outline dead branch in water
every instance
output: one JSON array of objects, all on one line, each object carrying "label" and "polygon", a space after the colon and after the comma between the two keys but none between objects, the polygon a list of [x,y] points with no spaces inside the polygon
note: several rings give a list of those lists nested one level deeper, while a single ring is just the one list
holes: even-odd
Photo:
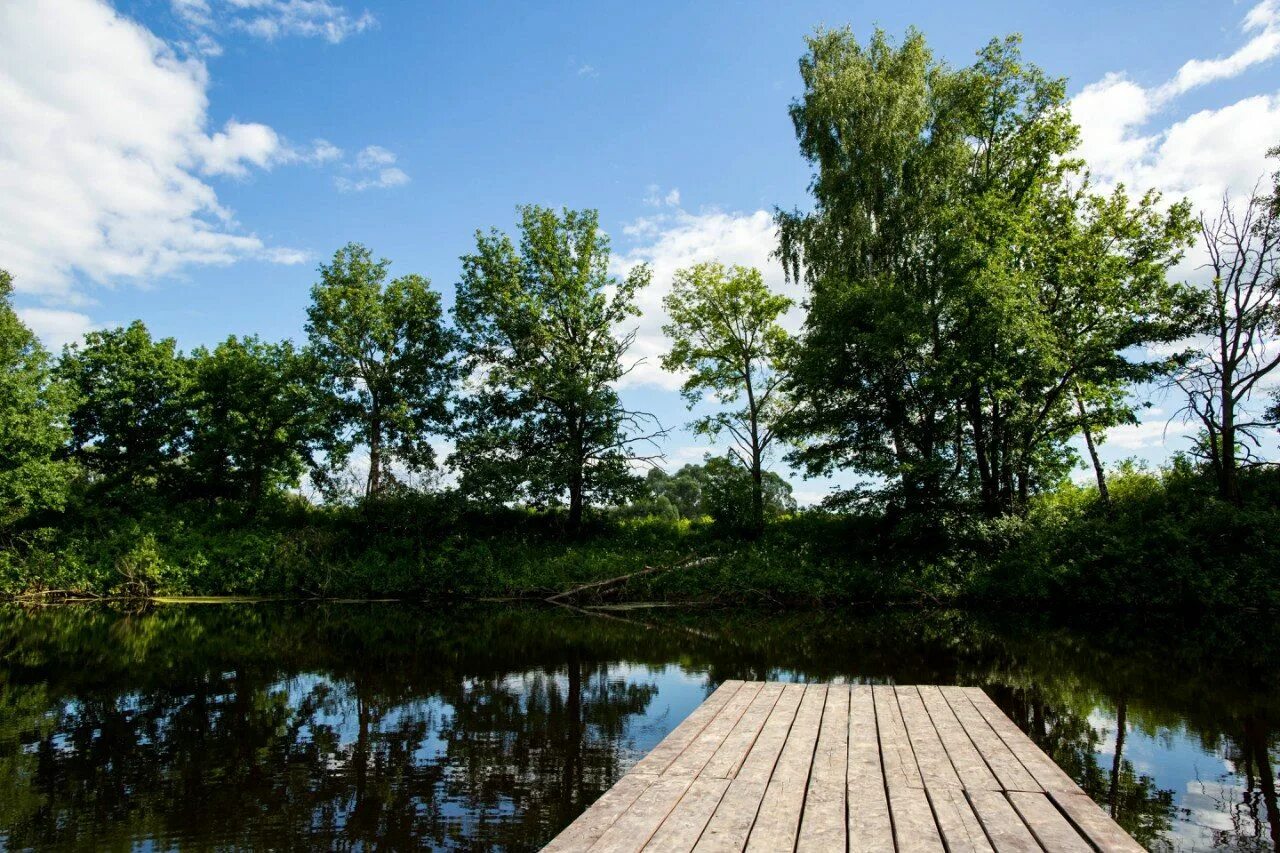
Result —
[{"label": "dead branch in water", "polygon": [[581,585],[550,596],[544,600],[550,603],[563,604],[566,600],[585,592],[591,591],[598,592],[623,584],[630,580],[638,577],[670,571],[691,569],[720,559],[719,555],[713,555],[667,566],[646,566],[640,570],[622,575]]}]

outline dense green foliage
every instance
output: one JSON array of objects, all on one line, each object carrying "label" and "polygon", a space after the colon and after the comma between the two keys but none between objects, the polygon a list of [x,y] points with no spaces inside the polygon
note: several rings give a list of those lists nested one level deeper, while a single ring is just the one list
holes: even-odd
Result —
[{"label": "dense green foliage", "polygon": [[781,256],[810,291],[809,311],[794,367],[796,408],[786,432],[800,446],[794,457],[815,473],[852,468],[878,476],[874,497],[914,516],[963,509],[993,517],[1025,511],[1030,495],[1058,484],[1076,459],[1068,442],[1084,428],[1100,429],[1133,419],[1126,396],[1133,383],[1151,379],[1163,365],[1134,359],[1134,347],[1177,340],[1189,330],[1186,287],[1165,280],[1190,238],[1189,210],[1178,204],[1162,214],[1152,193],[1132,205],[1121,189],[1106,198],[1091,196],[1072,155],[1079,136],[1066,109],[1065,84],[1022,60],[1016,38],[991,42],[969,68],[953,69],[934,59],[917,32],[895,47],[882,31],[862,45],[847,31],[819,32],[800,64],[805,93],[791,108],[802,152],[813,166],[814,212],[780,213]]},{"label": "dense green foliage", "polygon": [[709,393],[722,408],[691,423],[694,433],[716,438],[727,432],[731,438],[730,455],[750,474],[750,516],[745,528],[758,535],[765,523],[764,479],[763,462],[777,436],[777,426],[787,407],[783,399],[784,363],[790,338],[777,321],[792,305],[791,300],[770,292],[758,270],[736,266],[728,271],[719,263],[706,263],[676,272],[672,290],[663,301],[670,320],[663,330],[673,343],[661,362],[666,370],[689,372],[681,391],[691,409]]},{"label": "dense green foliage", "polygon": [[[678,565],[694,556],[717,555],[718,561],[635,580],[614,593],[626,598],[814,605],[863,602],[963,603],[978,606],[1017,603],[1049,608],[1269,608],[1280,604],[1274,569],[1280,550],[1280,472],[1253,470],[1244,478],[1242,506],[1219,500],[1213,480],[1184,464],[1164,473],[1125,469],[1113,475],[1111,511],[1101,506],[1095,489],[1070,486],[1033,498],[1028,515],[987,521],[956,513],[934,519],[952,544],[944,552],[923,552],[911,528],[878,515],[811,511],[778,515],[758,538],[743,541],[728,525],[703,518],[598,518],[578,537],[564,537],[564,515],[478,508],[454,495],[398,494],[354,506],[317,507],[297,499],[273,499],[249,520],[237,506],[134,496],[127,505],[79,499],[52,529],[39,530],[0,554],[0,591],[56,589],[98,594],[224,594],[410,597],[542,596],[589,581],[621,575],[652,565]],[[678,475],[650,488],[675,506],[693,478]],[[716,495],[703,492],[692,511],[715,512]],[[748,505],[740,495],[727,522],[744,523]],[[741,467],[722,459],[718,465],[746,485]]]},{"label": "dense green foliage", "polygon": [[191,354],[191,414],[200,428],[191,432],[185,463],[190,471],[190,485],[204,496],[241,501],[253,511],[267,496],[298,483],[312,448],[327,434],[311,384],[312,368],[289,342],[271,343],[252,337],[230,337],[211,351],[198,349]]},{"label": "dense green foliage", "polygon": [[32,512],[60,509],[63,504],[74,473],[72,466],[57,457],[69,438],[67,424],[69,397],[66,388],[53,379],[48,354],[32,332],[23,325],[10,304],[12,285],[9,274],[0,269],[0,449],[0,532],[20,522]]},{"label": "dense green foliage", "polygon": [[[141,324],[91,332],[53,363],[11,307],[9,275],[0,282],[0,593],[371,595],[424,596],[531,595],[710,555],[691,569],[651,573],[622,589],[624,596],[773,601],[1021,601],[1061,605],[1271,606],[1280,588],[1276,474],[1255,452],[1280,415],[1246,411],[1279,365],[1280,184],[1200,230],[1216,277],[1204,287],[1169,280],[1195,232],[1187,204],[1091,188],[1061,81],[1023,60],[1016,37],[990,42],[971,66],[956,68],[935,59],[916,31],[897,44],[879,31],[863,44],[843,30],[816,33],[799,65],[804,90],[790,111],[802,154],[813,169],[811,211],[778,212],[780,260],[805,290],[803,330],[793,338],[780,324],[792,301],[769,291],[759,271],[709,262],[678,271],[667,299],[665,368],[681,375],[697,433],[728,441],[730,453],[671,473],[657,468],[666,428],[622,401],[640,295],[652,276],[643,263],[617,275],[597,211],[520,207],[517,238],[492,229],[464,256],[451,319],[427,279],[414,274],[389,279],[389,262],[351,243],[318,268],[302,347],[245,337],[185,353]],[[1096,448],[1110,427],[1137,422],[1136,389],[1172,374],[1202,427],[1199,465],[1180,459],[1166,472],[1105,471]],[[860,485],[803,512],[765,460],[783,444],[810,474],[841,473]],[[1091,456],[1097,487],[1071,484],[1080,438]],[[453,440],[446,472],[435,449]]]},{"label": "dense green foliage", "polygon": [[127,327],[89,332],[81,346],[70,347],[57,367],[61,378],[72,391],[75,402],[70,419],[72,434],[71,453],[80,464],[107,485],[126,487],[147,484],[170,485],[190,427],[189,397],[190,375],[172,337],[154,341],[142,321],[135,321]]},{"label": "dense green foliage", "polygon": [[619,335],[618,326],[637,314],[636,293],[649,283],[650,271],[641,264],[620,279],[609,273],[610,248],[595,211],[556,211],[536,206],[522,207],[519,246],[502,232],[476,233],[476,252],[465,256],[454,315],[475,388],[460,401],[461,421],[454,464],[460,472],[463,491],[493,502],[520,500],[534,506],[568,506],[568,526],[577,531],[589,503],[613,503],[634,489],[635,479],[628,464],[639,457],[635,445],[659,437],[660,429],[639,435],[647,416],[624,407],[614,386],[631,368],[624,360],[635,333]]},{"label": "dense green foliage", "polygon": [[391,465],[394,460],[410,473],[434,471],[437,463],[429,437],[449,427],[448,403],[456,373],[453,357],[454,334],[443,326],[440,297],[420,275],[408,275],[386,282],[390,261],[374,261],[369,249],[352,243],[336,252],[331,263],[320,267],[321,280],[312,290],[307,326],[309,357],[314,361],[316,384],[329,403],[333,432],[325,446],[328,471],[340,470],[356,444],[368,449],[369,467],[363,494],[374,495],[396,481]]},{"label": "dense green foliage", "polygon": [[645,479],[642,494],[630,502],[616,514],[621,517],[633,518],[653,517],[668,520],[709,518],[724,531],[757,535],[764,528],[759,522],[776,520],[797,510],[790,484],[774,472],[763,472],[759,486],[760,516],[756,515],[755,495],[756,485],[749,469],[736,460],[724,457],[709,457],[702,465],[687,464],[671,474],[658,467],[651,468]]}]

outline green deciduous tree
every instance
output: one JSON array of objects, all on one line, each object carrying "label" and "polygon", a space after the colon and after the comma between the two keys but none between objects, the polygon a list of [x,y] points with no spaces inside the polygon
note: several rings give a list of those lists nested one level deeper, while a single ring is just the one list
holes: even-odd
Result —
[{"label": "green deciduous tree", "polygon": [[784,407],[780,392],[784,376],[782,364],[790,338],[777,321],[793,303],[787,298],[770,292],[758,270],[739,266],[728,269],[717,263],[705,263],[677,271],[672,291],[663,301],[670,319],[663,329],[673,343],[661,362],[665,370],[689,372],[681,392],[691,408],[709,394],[722,408],[691,423],[693,432],[715,437],[727,431],[732,439],[730,452],[751,476],[750,522],[746,527],[758,533],[764,525],[763,461],[776,436],[776,428]]},{"label": "green deciduous tree", "polygon": [[806,92],[791,110],[803,152],[815,168],[813,213],[780,213],[781,253],[791,275],[802,277],[810,289],[810,311],[794,367],[797,409],[787,428],[804,442],[796,457],[816,473],[847,467],[884,478],[880,496],[915,513],[976,503],[989,515],[1023,510],[1030,492],[1058,483],[1076,459],[1069,440],[1086,428],[1091,443],[1096,432],[1135,417],[1126,394],[1131,385],[1170,367],[1168,361],[1138,359],[1131,354],[1138,345],[1175,340],[1186,331],[1186,290],[1164,278],[1189,241],[1188,208],[1180,204],[1163,213],[1152,193],[1133,204],[1121,189],[1107,198],[1093,195],[1074,151],[1078,135],[1066,109],[1065,84],[1021,60],[1017,38],[991,41],[970,68],[952,70],[933,60],[917,32],[896,48],[878,31],[864,48],[847,31],[818,34],[800,65]]},{"label": "green deciduous tree", "polygon": [[960,81],[932,58],[921,34],[912,30],[899,48],[878,30],[864,47],[844,30],[817,32],[799,65],[805,93],[790,109],[802,153],[814,168],[812,213],[779,212],[780,254],[791,277],[802,278],[809,290],[807,320],[792,369],[797,407],[787,421],[787,436],[800,444],[793,457],[815,475],[850,468],[884,479],[883,498],[921,512],[939,505],[956,491],[959,416],[943,375],[952,338],[955,297],[949,292],[946,268],[941,262],[949,199],[958,192],[969,156],[962,119],[949,105]]},{"label": "green deciduous tree", "polygon": [[431,471],[437,463],[428,435],[447,431],[450,424],[449,400],[456,371],[454,334],[444,325],[440,297],[420,275],[407,275],[387,282],[389,260],[375,260],[368,249],[354,242],[337,251],[330,263],[320,267],[321,280],[312,289],[307,325],[308,351],[315,364],[317,381],[333,406],[335,430],[325,447],[332,467],[344,464],[355,444],[368,447],[370,464],[364,493],[374,495],[393,481],[388,464],[393,459],[413,471]]},{"label": "green deciduous tree", "polygon": [[191,354],[193,426],[186,463],[200,493],[246,501],[252,512],[272,490],[296,486],[310,459],[311,449],[320,440],[323,425],[318,404],[310,385],[313,369],[290,342],[268,343],[254,337],[230,337],[211,351],[201,348]]},{"label": "green deciduous tree", "polygon": [[33,511],[62,508],[74,467],[58,458],[69,435],[67,420],[69,405],[67,389],[54,380],[48,354],[34,334],[22,322],[11,305],[12,279],[8,272],[0,269],[0,530],[7,528]]},{"label": "green deciduous tree", "polygon": [[636,485],[631,464],[644,456],[636,446],[661,434],[659,426],[645,431],[649,417],[623,407],[614,385],[632,368],[623,362],[635,333],[619,335],[618,326],[637,314],[635,296],[649,281],[650,271],[642,264],[620,279],[609,274],[610,248],[595,211],[556,211],[536,206],[520,208],[520,245],[496,230],[477,234],[476,252],[464,256],[455,315],[473,385],[460,404],[464,416],[454,460],[466,491],[499,501],[524,500],[536,505],[567,505],[570,530],[579,529],[585,505],[593,501],[612,502],[626,495]]},{"label": "green deciduous tree", "polygon": [[[652,468],[646,476],[642,495],[626,507],[625,514],[694,519],[708,516],[721,525],[735,531],[754,532],[753,480],[747,470],[738,461],[725,457],[710,457],[702,464],[686,464],[670,475],[659,467]],[[762,478],[763,511],[766,519],[773,519],[797,509],[790,484],[775,473],[766,471]]]},{"label": "green deciduous tree", "polygon": [[82,345],[69,346],[64,352],[57,369],[76,397],[71,414],[72,453],[88,469],[112,485],[135,484],[166,479],[173,472],[181,456],[189,428],[188,396],[189,378],[186,365],[173,338],[154,340],[141,320],[124,327],[88,333]]},{"label": "green deciduous tree", "polygon": [[[756,514],[756,483],[750,472],[730,457],[708,457],[702,467],[704,480],[701,510],[718,524],[730,530],[749,533],[758,532],[761,523]],[[790,484],[773,472],[764,472],[760,485],[762,518],[772,519],[797,509]]]},{"label": "green deciduous tree", "polygon": [[1035,273],[1038,284],[1034,305],[1040,360],[1025,391],[1040,404],[1032,409],[1024,445],[1049,444],[1056,450],[1078,432],[1083,434],[1103,502],[1109,503],[1105,473],[1096,448],[1101,434],[1110,427],[1138,422],[1132,392],[1134,386],[1168,374],[1178,359],[1152,356],[1146,346],[1179,342],[1191,329],[1195,316],[1196,296],[1185,283],[1170,281],[1166,275],[1192,240],[1193,226],[1186,201],[1163,209],[1154,191],[1133,203],[1121,186],[1107,196],[1089,194],[1087,184],[1080,189],[1059,191],[1043,206],[1045,227]]}]

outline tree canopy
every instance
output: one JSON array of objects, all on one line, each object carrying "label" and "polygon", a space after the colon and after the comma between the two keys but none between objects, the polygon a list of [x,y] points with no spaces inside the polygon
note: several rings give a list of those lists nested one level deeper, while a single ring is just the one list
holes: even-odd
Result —
[{"label": "tree canopy", "polygon": [[693,432],[715,438],[726,432],[731,436],[730,454],[751,476],[749,529],[759,532],[764,526],[763,461],[777,434],[776,427],[786,407],[782,399],[783,364],[790,338],[777,321],[793,305],[790,299],[770,292],[758,270],[737,266],[727,270],[722,264],[710,262],[677,271],[671,292],[663,300],[669,319],[663,330],[671,340],[671,349],[663,357],[662,366],[669,371],[688,371],[681,392],[691,408],[709,394],[722,408],[692,421]]},{"label": "tree canopy", "polygon": [[88,332],[82,345],[69,346],[58,365],[59,376],[70,385],[75,402],[70,415],[72,453],[85,467],[111,485],[163,481],[180,461],[191,424],[188,406],[189,373],[173,338],[154,339],[142,321],[135,321],[126,327]]},{"label": "tree canopy", "polygon": [[650,416],[624,407],[615,386],[634,366],[625,360],[635,334],[618,328],[638,313],[634,297],[650,280],[649,268],[640,264],[620,278],[609,273],[610,248],[595,211],[556,210],[528,205],[520,208],[519,243],[497,230],[476,233],[476,252],[464,256],[454,315],[471,380],[459,404],[461,419],[455,461],[464,491],[496,501],[522,500],[540,506],[568,505],[568,526],[578,529],[587,503],[620,501],[636,487],[632,464],[658,454],[642,449],[663,431]]},{"label": "tree canopy", "polygon": [[0,449],[0,530],[4,530],[31,513],[63,506],[74,470],[59,456],[69,436],[67,421],[70,401],[67,389],[54,379],[48,353],[30,329],[25,326],[11,305],[12,279],[7,271],[0,269]]},{"label": "tree canopy", "polygon": [[232,337],[210,350],[198,349],[191,354],[193,430],[186,462],[202,494],[242,500],[255,509],[266,495],[279,489],[296,487],[311,458],[312,448],[322,441],[325,423],[311,384],[313,368],[290,342],[270,343],[255,337]]},{"label": "tree canopy", "polygon": [[393,460],[413,472],[431,471],[437,464],[430,435],[447,431],[451,421],[449,402],[457,369],[453,355],[455,336],[444,324],[440,296],[423,276],[407,275],[387,281],[390,261],[373,259],[372,251],[355,242],[338,250],[329,264],[320,265],[320,280],[312,289],[307,325],[308,355],[314,362],[318,384],[328,398],[333,429],[326,447],[331,470],[345,464],[355,444],[367,447],[370,461],[364,492],[373,496],[395,480],[389,465]]},{"label": "tree canopy", "polygon": [[1132,204],[1122,187],[1106,198],[1093,195],[1074,151],[1079,137],[1067,110],[1064,83],[1023,60],[1016,37],[991,41],[968,68],[953,69],[934,59],[920,34],[910,30],[900,46],[879,30],[864,45],[844,30],[818,32],[800,66],[805,90],[791,110],[802,152],[813,166],[813,212],[779,212],[780,254],[790,275],[804,280],[809,292],[808,315],[794,365],[795,410],[786,431],[800,445],[793,457],[814,474],[849,468],[874,476],[874,497],[917,514],[975,505],[991,516],[1025,509],[1029,493],[1058,483],[1076,461],[1070,440],[1084,428],[1099,429],[1134,418],[1124,395],[1131,382],[1150,378],[1168,362],[1134,358],[1132,347],[1176,339],[1186,332],[1185,289],[1164,279],[1189,241],[1188,208],[1180,203],[1163,213],[1154,193]]}]

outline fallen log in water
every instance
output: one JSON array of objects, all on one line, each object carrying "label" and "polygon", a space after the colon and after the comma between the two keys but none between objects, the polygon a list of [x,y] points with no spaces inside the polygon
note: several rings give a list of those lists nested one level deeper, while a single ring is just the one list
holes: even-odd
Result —
[{"label": "fallen log in water", "polygon": [[548,603],[563,604],[575,596],[585,592],[601,592],[623,584],[634,578],[665,572],[694,568],[720,559],[720,555],[713,555],[666,566],[646,566],[639,570],[622,575],[581,585],[550,596],[545,599]]}]

